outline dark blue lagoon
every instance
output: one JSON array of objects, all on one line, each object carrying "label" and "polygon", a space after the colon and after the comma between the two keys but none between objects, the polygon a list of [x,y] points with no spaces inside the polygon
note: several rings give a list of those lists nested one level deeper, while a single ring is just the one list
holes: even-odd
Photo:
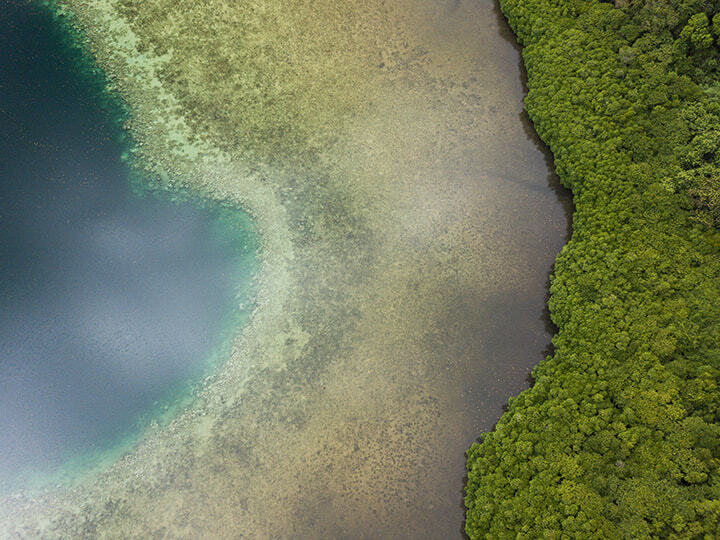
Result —
[{"label": "dark blue lagoon", "polygon": [[48,14],[24,1],[4,0],[0,9],[0,333],[0,486],[3,490],[25,488],[64,474],[72,475],[136,439],[149,419],[158,418],[190,395],[190,389],[213,368],[215,361],[228,353],[233,333],[247,316],[252,276],[256,267],[257,236],[247,215],[231,207],[205,203],[186,194],[167,197],[139,189],[142,181],[131,182],[132,171],[123,159],[131,145],[122,132],[123,108],[104,92],[104,79]]}]

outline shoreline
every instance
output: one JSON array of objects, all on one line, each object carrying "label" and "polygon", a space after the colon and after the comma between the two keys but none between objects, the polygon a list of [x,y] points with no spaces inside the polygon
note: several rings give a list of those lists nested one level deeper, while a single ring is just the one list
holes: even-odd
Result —
[{"label": "shoreline", "polygon": [[[552,149],[562,183],[572,190],[576,208],[570,240],[558,257],[551,283],[549,309],[558,331],[553,339],[554,351],[533,370],[534,385],[510,400],[501,420],[468,450],[465,502],[467,509],[466,533],[472,538],[507,535],[624,538],[713,536],[718,529],[718,409],[717,405],[720,259],[718,255],[718,153],[702,146],[705,140],[715,140],[720,103],[711,88],[717,74],[718,32],[710,33],[708,21],[720,18],[715,7],[701,2],[686,11],[675,5],[648,19],[650,3],[556,2],[501,0],[502,8],[523,47],[523,58],[529,74],[526,107],[539,135]],[[703,30],[703,42],[688,40],[696,25]]]}]

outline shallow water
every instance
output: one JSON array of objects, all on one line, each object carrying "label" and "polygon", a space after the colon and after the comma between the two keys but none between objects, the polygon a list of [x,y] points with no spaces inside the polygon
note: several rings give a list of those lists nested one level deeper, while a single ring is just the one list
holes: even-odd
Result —
[{"label": "shallow water", "polygon": [[0,488],[26,488],[78,472],[95,463],[106,451],[118,452],[117,444],[132,442],[147,422],[167,413],[212,366],[219,356],[228,355],[229,341],[248,311],[240,305],[249,301],[257,240],[248,217],[230,208],[192,203],[190,195],[173,200],[140,188],[144,179],[137,178],[132,190],[131,171],[122,158],[130,145],[120,128],[124,111],[103,93],[103,81],[47,14],[23,2],[3,2],[0,12],[0,224]]},{"label": "shallow water", "polygon": [[32,531],[41,537],[314,538],[449,538],[462,536],[464,452],[481,433],[492,428],[508,398],[529,386],[528,373],[545,355],[551,336],[545,309],[549,271],[568,234],[570,203],[551,172],[552,166],[522,112],[523,82],[518,48],[494,2],[471,0],[270,0],[179,2],[175,0],[67,0],[90,39],[89,44],[135,113],[130,130],[142,142],[141,161],[178,179],[247,204],[263,233],[263,264],[258,276],[258,306],[239,343],[193,405],[164,430],[154,431],[136,451],[76,490],[30,500],[0,500],[0,531]]}]

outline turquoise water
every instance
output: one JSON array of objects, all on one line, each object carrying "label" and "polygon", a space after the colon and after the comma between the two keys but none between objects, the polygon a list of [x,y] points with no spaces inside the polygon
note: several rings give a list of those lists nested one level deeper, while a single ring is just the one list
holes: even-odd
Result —
[{"label": "turquoise water", "polygon": [[119,455],[138,439],[149,420],[165,420],[190,400],[192,388],[229,354],[232,338],[249,314],[253,294],[252,281],[257,265],[258,234],[248,216],[238,209],[185,194],[137,189],[153,179],[139,178],[125,159],[132,144],[120,127],[128,115],[118,101],[104,91],[104,77],[45,10],[22,1],[10,0],[0,8],[0,169],[0,490],[30,489],[61,479],[71,480],[90,468]]}]

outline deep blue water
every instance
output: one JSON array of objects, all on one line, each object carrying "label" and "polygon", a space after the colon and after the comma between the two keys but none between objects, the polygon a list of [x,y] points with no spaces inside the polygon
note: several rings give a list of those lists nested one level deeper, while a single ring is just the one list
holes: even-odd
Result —
[{"label": "deep blue water", "polygon": [[227,352],[232,332],[248,313],[238,308],[238,300],[248,303],[258,241],[248,216],[234,209],[196,202],[188,195],[172,198],[131,190],[131,170],[121,157],[131,144],[120,128],[124,114],[121,106],[103,91],[103,78],[52,18],[41,9],[17,0],[2,0],[0,12],[0,488],[25,488],[30,476],[49,478],[71,459],[80,470],[101,453],[140,433],[141,424],[175,401],[212,368],[212,361]]}]

